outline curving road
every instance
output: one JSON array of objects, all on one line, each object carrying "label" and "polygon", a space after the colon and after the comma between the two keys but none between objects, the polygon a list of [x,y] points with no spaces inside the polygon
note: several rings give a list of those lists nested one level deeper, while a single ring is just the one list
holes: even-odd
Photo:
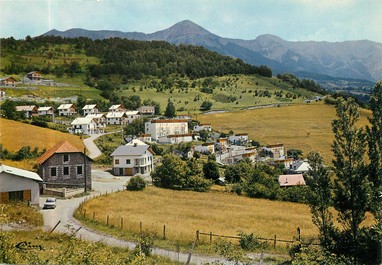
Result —
[{"label": "curving road", "polygon": [[[81,239],[96,242],[102,242],[108,245],[122,247],[126,247],[130,249],[134,248],[136,244],[133,242],[118,239],[112,236],[101,233],[82,226],[73,216],[75,209],[87,198],[97,195],[115,191],[122,189],[129,178],[127,177],[116,178],[107,172],[99,170],[92,170],[92,182],[94,191],[87,197],[57,200],[57,205],[56,209],[42,210],[44,221],[44,230],[51,231],[60,220],[60,223],[54,231],[64,233],[69,233],[73,230],[77,231],[76,236]],[[189,254],[157,248],[153,248],[153,254],[168,257],[173,260],[186,263],[189,256]],[[215,261],[219,261],[219,264],[232,264],[232,263],[222,258],[196,255],[192,255],[191,260],[191,264],[200,264],[211,263]],[[46,198],[40,197],[40,205],[42,206]]]}]

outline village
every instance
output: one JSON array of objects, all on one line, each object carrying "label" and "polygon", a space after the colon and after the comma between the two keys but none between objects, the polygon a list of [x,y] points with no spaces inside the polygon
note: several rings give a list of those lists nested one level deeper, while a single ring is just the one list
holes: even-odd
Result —
[{"label": "village", "polygon": [[[219,166],[233,165],[244,160],[248,161],[253,164],[260,162],[283,165],[286,173],[278,176],[279,186],[283,188],[306,185],[303,174],[308,172],[310,167],[307,161],[287,156],[287,149],[281,142],[260,147],[248,138],[248,133],[244,133],[223,135],[219,132],[213,130],[211,124],[203,124],[186,115],[171,118],[155,115],[155,106],[142,106],[135,110],[127,110],[120,104],[110,106],[107,113],[102,113],[96,104],[88,104],[78,110],[74,103],[67,102],[59,106],[56,111],[52,106],[42,106],[30,105],[16,106],[16,111],[26,120],[36,117],[43,117],[53,122],[63,117],[67,126],[67,132],[73,134],[80,135],[84,138],[92,136],[97,138],[108,132],[109,127],[121,130],[137,119],[144,117],[148,118],[144,125],[144,132],[137,135],[130,135],[124,138],[126,143],[118,147],[111,153],[112,161],[112,167],[110,171],[114,176],[123,177],[130,177],[138,174],[144,176],[150,182],[150,176],[160,159],[151,148],[149,144],[169,145],[189,142],[190,146],[186,153],[176,150],[172,151],[174,155],[189,159],[200,154],[208,156],[212,155]],[[92,189],[92,159],[86,154],[86,150],[79,150],[67,142],[59,142],[37,159],[38,167],[38,172],[29,172],[24,170],[3,165],[1,174],[2,178],[9,178],[9,174],[18,176],[26,183],[24,188],[20,191],[19,180],[12,181],[6,186],[1,187],[0,203],[13,200],[15,196],[21,200],[29,201],[33,204],[39,204],[39,190],[42,194],[66,197]],[[54,82],[53,80],[43,81],[41,73],[35,71],[27,74],[23,81],[40,85],[46,82]],[[13,77],[1,78],[1,86],[14,86],[16,81]],[[224,178],[220,177],[219,182],[224,183]],[[2,99],[6,98],[2,89]],[[13,181],[17,187],[11,184]],[[204,136],[202,140],[200,135]]]}]

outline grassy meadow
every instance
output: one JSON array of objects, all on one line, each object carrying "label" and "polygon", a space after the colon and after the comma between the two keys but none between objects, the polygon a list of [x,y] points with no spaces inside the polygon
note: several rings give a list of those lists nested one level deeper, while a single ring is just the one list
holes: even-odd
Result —
[{"label": "grassy meadow", "polygon": [[[150,186],[143,191],[138,192],[124,191],[101,196],[86,202],[82,207],[77,210],[75,216],[84,222],[84,212],[86,212],[86,225],[92,225],[93,211],[97,222],[95,228],[113,233],[113,226],[116,234],[128,237],[140,232],[140,221],[144,230],[156,233],[159,239],[163,236],[163,226],[166,225],[166,241],[158,243],[174,247],[176,245],[189,246],[195,238],[196,231],[225,235],[237,235],[239,230],[249,233],[254,233],[258,236],[272,238],[276,235],[278,239],[292,240],[296,235],[297,226],[301,228],[301,234],[304,239],[317,238],[317,228],[312,224],[309,207],[303,204],[256,199],[238,196],[230,193],[214,191],[203,193],[187,191],[178,191],[162,189]],[[200,236],[200,240],[205,246],[209,244],[209,236]],[[123,231],[120,230],[120,219],[123,218]],[[109,216],[109,230],[106,226],[108,214]],[[286,244],[279,243],[279,247],[285,248]]]},{"label": "grassy meadow", "polygon": [[[219,131],[228,133],[231,129],[236,133],[248,133],[250,138],[260,142],[262,145],[282,143],[288,148],[293,148],[302,149],[304,157],[311,151],[317,151],[321,153],[327,163],[331,162],[332,156],[331,145],[334,139],[334,135],[332,131],[331,124],[332,120],[335,119],[335,110],[334,106],[320,102],[308,104],[297,104],[289,106],[257,109],[223,113],[219,113],[204,115],[198,115],[197,118],[201,123],[210,123],[213,129]],[[368,122],[367,118],[370,112],[366,110],[361,110],[361,118],[359,122],[359,126],[365,126]]]},{"label": "grassy meadow", "polygon": [[[83,144],[81,139],[77,136],[68,133],[64,133],[46,128],[43,128],[11,120],[0,118],[0,144],[2,144],[2,148],[12,151],[16,151],[25,146],[30,146],[32,149],[36,147],[40,150],[44,149],[49,149],[59,142],[65,140],[69,142],[80,150],[83,150]],[[7,160],[3,163],[12,166],[18,167],[29,170],[32,170],[35,164],[35,160],[11,161]]]}]

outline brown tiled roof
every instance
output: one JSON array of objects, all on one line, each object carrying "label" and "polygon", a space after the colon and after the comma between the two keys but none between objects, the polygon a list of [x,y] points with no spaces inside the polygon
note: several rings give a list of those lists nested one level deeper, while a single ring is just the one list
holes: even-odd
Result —
[{"label": "brown tiled roof", "polygon": [[68,142],[66,141],[62,141],[58,143],[50,149],[45,152],[44,154],[37,159],[38,164],[42,164],[54,154],[57,153],[71,153],[80,152],[79,150]]}]

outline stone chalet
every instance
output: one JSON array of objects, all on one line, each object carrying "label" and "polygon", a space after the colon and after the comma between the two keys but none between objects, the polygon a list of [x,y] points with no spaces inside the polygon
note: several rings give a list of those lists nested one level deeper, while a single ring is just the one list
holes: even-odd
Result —
[{"label": "stone chalet", "polygon": [[16,106],[16,111],[24,113],[25,118],[29,118],[33,116],[37,116],[38,114],[38,108],[34,105],[30,105],[28,106]]},{"label": "stone chalet", "polygon": [[306,184],[304,178],[302,174],[291,174],[287,175],[280,175],[278,179],[280,187],[284,187],[299,186],[305,186]]},{"label": "stone chalet", "polygon": [[40,192],[39,184],[43,181],[38,174],[33,172],[13,167],[0,164],[0,203],[6,203],[10,201],[20,201],[29,202],[33,205],[39,205],[39,200]]},{"label": "stone chalet", "polygon": [[38,71],[34,71],[27,73],[26,77],[30,80],[33,81],[40,81],[42,80],[42,76],[40,72]]},{"label": "stone chalet", "polygon": [[[58,188],[84,188],[86,183],[87,190],[91,190],[92,185],[91,180],[91,164],[92,160],[72,145],[66,141],[62,141],[57,144],[47,151],[40,157],[37,160],[39,166],[38,173],[42,178],[44,183],[47,187]],[[86,174],[86,180],[84,179]]]},{"label": "stone chalet", "polygon": [[150,146],[137,139],[135,139],[125,145],[119,146],[111,155],[113,158],[113,171],[115,175],[122,176],[132,176],[138,173],[141,174],[147,174],[153,171],[154,167],[154,157],[155,153],[151,150]]}]

